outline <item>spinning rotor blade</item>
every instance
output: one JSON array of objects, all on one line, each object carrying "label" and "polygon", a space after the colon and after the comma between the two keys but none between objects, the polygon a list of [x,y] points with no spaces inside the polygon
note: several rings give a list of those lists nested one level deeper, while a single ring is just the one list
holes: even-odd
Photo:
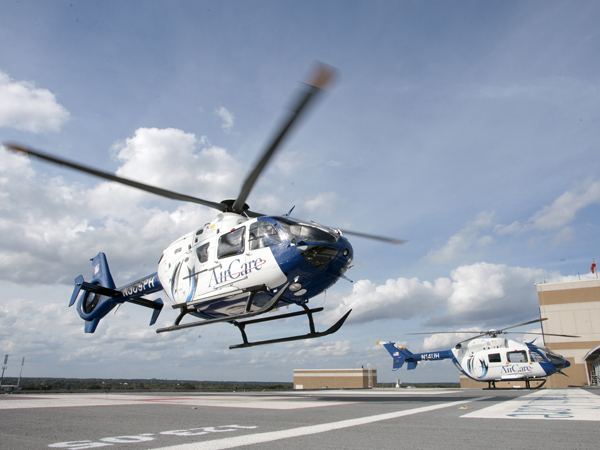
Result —
[{"label": "spinning rotor blade", "polygon": [[15,143],[3,143],[4,146],[10,150],[34,156],[47,161],[93,175],[105,179],[116,182],[148,192],[164,197],[176,200],[200,204],[225,212],[228,206],[222,203],[217,203],[178,193],[138,182],[121,177],[86,166],[60,158],[54,157],[39,151],[30,149]]},{"label": "spinning rotor blade", "polygon": [[237,198],[232,207],[234,213],[242,214],[245,202],[259,176],[272,156],[278,148],[285,136],[313,98],[327,86],[333,78],[335,73],[335,68],[319,62],[317,68],[312,78],[306,85],[307,89],[300,93],[295,108],[293,108],[271,143],[253,170],[246,179]]},{"label": "spinning rotor blade", "polygon": [[398,244],[398,245],[406,243],[408,241],[398,239],[385,237],[381,236],[368,234],[364,233],[339,229],[344,234],[352,235],[364,238],[376,240],[388,243],[394,244]]}]

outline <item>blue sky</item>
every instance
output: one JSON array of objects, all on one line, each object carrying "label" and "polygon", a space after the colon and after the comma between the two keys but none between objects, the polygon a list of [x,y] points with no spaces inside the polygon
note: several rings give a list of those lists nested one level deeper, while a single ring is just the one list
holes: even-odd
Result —
[{"label": "blue sky", "polygon": [[[400,341],[413,350],[446,348],[459,338],[451,336],[406,336],[415,331],[500,328],[538,317],[536,282],[590,277],[590,263],[598,254],[600,183],[599,3],[595,2],[482,1],[460,2],[310,2],[0,1],[0,141],[16,141],[134,179],[214,201],[236,197],[242,182],[317,59],[338,68],[336,84],[320,99],[285,144],[247,200],[253,210],[282,215],[295,205],[294,215],[333,226],[406,239],[410,242],[396,247],[351,237],[355,253],[354,267],[333,288],[310,303],[326,306],[317,325],[323,330],[352,307],[350,319],[338,333],[323,339],[228,351],[240,339],[237,329],[226,324],[160,335],[147,325],[149,312],[127,304],[103,321],[94,335],[86,335],[76,311],[67,307],[75,276],[91,277],[91,257],[104,250],[118,285],[154,272],[163,249],[176,238],[213,218],[214,212],[203,207],[168,201],[0,151],[0,350],[14,361],[26,356],[25,376],[176,378],[180,379],[291,381],[294,368],[351,368],[372,363],[382,381],[458,381],[456,369],[448,363],[430,363],[415,371],[391,372],[391,359],[375,340]],[[302,318],[256,329],[252,336],[268,338],[292,331],[306,332]],[[177,313],[166,307],[157,326],[170,325]],[[18,372],[16,361],[7,373]]]}]

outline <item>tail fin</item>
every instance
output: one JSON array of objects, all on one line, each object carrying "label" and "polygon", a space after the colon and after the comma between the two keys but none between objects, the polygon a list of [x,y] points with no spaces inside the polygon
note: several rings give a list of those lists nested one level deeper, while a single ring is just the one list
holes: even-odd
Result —
[{"label": "tail fin", "polygon": [[[163,306],[162,299],[157,299],[153,301],[142,298],[142,295],[159,291],[162,287],[156,274],[137,281],[121,289],[116,288],[104,253],[99,253],[92,260],[93,273],[94,277],[91,282],[85,282],[81,275],[75,279],[75,287],[69,303],[70,308],[79,297],[77,309],[80,316],[85,322],[85,333],[94,333],[99,322],[103,318],[116,306],[127,301],[143,306],[154,309],[150,325],[154,325]],[[80,295],[81,289],[85,292]]]},{"label": "tail fin", "polygon": [[393,358],[393,370],[396,370],[402,367],[405,362],[407,363],[407,369],[410,370],[417,368],[418,361],[413,358],[413,353],[408,350],[404,347],[397,347],[394,342],[385,342],[377,341],[377,345],[383,345]]}]

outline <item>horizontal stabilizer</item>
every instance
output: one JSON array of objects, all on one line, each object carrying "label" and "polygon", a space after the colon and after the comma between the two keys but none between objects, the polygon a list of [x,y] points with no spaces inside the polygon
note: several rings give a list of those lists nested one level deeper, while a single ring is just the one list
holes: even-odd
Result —
[{"label": "horizontal stabilizer", "polygon": [[383,345],[393,358],[393,370],[397,370],[403,366],[406,361],[407,365],[407,369],[412,370],[417,367],[418,361],[413,357],[413,353],[408,350],[404,347],[398,347],[392,342],[385,342],[377,341],[377,345]]},{"label": "horizontal stabilizer", "polygon": [[69,303],[71,307],[78,299],[77,308],[80,316],[85,322],[85,333],[94,333],[100,320],[116,307],[123,303],[128,302],[154,310],[149,324],[154,325],[164,305],[162,299],[150,300],[141,296],[153,293],[163,289],[155,273],[117,289],[112,278],[104,252],[100,253],[92,259],[93,276],[92,282],[86,282],[81,274],[74,281],[74,289]]}]

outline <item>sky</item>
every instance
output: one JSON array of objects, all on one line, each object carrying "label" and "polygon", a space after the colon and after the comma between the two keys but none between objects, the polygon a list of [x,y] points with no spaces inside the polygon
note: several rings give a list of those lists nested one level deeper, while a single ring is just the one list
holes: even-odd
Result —
[{"label": "sky", "polygon": [[[247,201],[252,210],[281,216],[294,207],[294,216],[328,225],[408,240],[400,247],[350,236],[355,253],[354,266],[327,292],[310,300],[310,305],[326,307],[316,318],[318,331],[326,329],[352,307],[348,322],[335,334],[323,338],[233,350],[227,348],[242,341],[236,328],[226,323],[156,335],[155,328],[171,325],[178,312],[166,306],[155,326],[149,328],[150,311],[127,304],[101,321],[95,334],[86,334],[75,308],[67,308],[76,276],[92,279],[91,258],[104,251],[118,286],[155,272],[162,250],[177,238],[211,220],[216,212],[203,206],[169,200],[0,150],[0,353],[10,355],[6,376],[18,376],[22,356],[26,358],[23,376],[127,378],[244,381],[292,381],[294,369],[357,368],[371,364],[381,382],[458,381],[458,372],[449,361],[428,363],[416,370],[392,372],[392,359],[376,341],[393,341],[415,351],[448,349],[464,335],[408,335],[419,332],[503,328],[540,317],[535,283],[591,278],[591,258],[600,258],[600,3],[547,1],[376,1],[280,2],[254,1],[0,1],[0,142],[15,141],[122,176],[212,201],[236,197],[245,178],[277,127],[316,60],[337,68],[336,82],[309,111],[262,175]],[[247,329],[253,340],[307,332],[306,320],[297,318]]]}]

